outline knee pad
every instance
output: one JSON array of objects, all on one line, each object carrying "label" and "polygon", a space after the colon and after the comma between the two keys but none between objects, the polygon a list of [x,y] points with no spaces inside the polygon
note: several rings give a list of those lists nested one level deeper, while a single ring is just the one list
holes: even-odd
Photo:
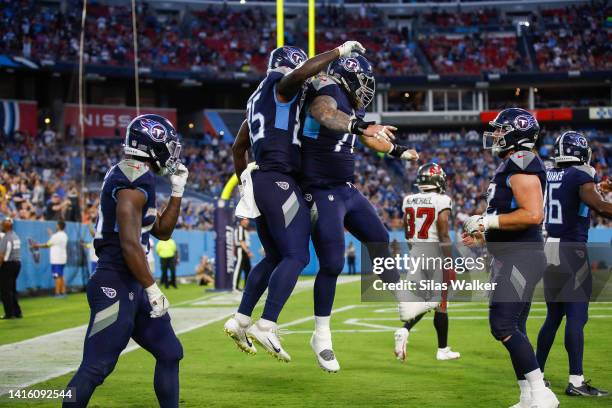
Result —
[{"label": "knee pad", "polygon": [[180,361],[183,357],[183,349],[182,345],[179,340],[175,337],[173,342],[162,348],[157,352],[155,356],[156,360],[166,362],[172,362],[172,363]]},{"label": "knee pad", "polygon": [[340,275],[344,267],[344,258],[342,257],[335,256],[329,259],[320,260],[321,264],[320,265],[320,273],[335,276]]},{"label": "knee pad", "polygon": [[505,338],[513,334],[517,331],[517,322],[510,318],[502,314],[497,313],[495,309],[491,309],[489,318],[490,330],[492,335],[496,340],[500,341]]}]

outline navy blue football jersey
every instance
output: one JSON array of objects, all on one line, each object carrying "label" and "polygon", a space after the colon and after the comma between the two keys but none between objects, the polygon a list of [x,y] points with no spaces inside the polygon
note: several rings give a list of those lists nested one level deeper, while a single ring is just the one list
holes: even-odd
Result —
[{"label": "navy blue football jersey", "polygon": [[276,93],[276,85],[291,69],[284,67],[280,67],[270,71],[247,102],[247,119],[252,149],[255,160],[260,169],[264,171],[276,171],[284,173],[298,173],[300,166],[300,143],[299,136],[301,107],[304,101],[304,85],[291,100],[285,103],[278,101]]},{"label": "navy blue football jersey", "polygon": [[101,192],[98,219],[96,226],[96,234],[94,240],[94,245],[99,264],[116,264],[121,265],[125,264],[119,240],[118,226],[116,216],[117,192],[122,189],[138,189],[146,195],[146,203],[142,210],[142,231],[141,242],[146,253],[149,249],[149,231],[153,228],[157,214],[155,198],[155,177],[146,164],[135,160],[126,159],[111,168],[105,176]]},{"label": "navy blue football jersey", "polygon": [[545,222],[548,235],[555,238],[560,238],[562,242],[587,242],[590,223],[590,208],[580,200],[579,190],[581,185],[596,182],[595,169],[587,165],[578,165],[580,166],[558,167],[552,168],[547,171],[547,178],[548,184],[546,192],[546,215]]},{"label": "navy blue football jersey", "polygon": [[326,95],[332,97],[335,101],[339,110],[351,116],[364,117],[364,111],[356,112],[346,92],[332,79],[325,75],[320,75],[311,81],[306,94],[304,123],[301,136],[302,142],[302,161],[301,184],[304,189],[310,186],[331,186],[354,181],[355,162],[354,149],[357,136],[346,132],[338,132],[327,128],[316,121],[309,113],[310,105],[317,96]]},{"label": "navy blue football jersey", "polygon": [[[543,162],[535,153],[528,151],[518,151],[506,158],[497,169],[487,191],[487,214],[505,214],[515,211],[518,207],[510,183],[510,177],[515,174],[533,174],[539,177],[543,195],[546,187],[546,170]],[[486,238],[488,242],[543,242],[542,225],[536,225],[520,231],[511,231],[495,229],[491,229],[486,232]]]}]

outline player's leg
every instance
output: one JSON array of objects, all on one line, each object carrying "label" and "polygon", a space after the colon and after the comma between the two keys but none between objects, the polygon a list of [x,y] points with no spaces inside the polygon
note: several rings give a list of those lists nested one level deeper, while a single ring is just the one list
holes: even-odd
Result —
[{"label": "player's leg", "polygon": [[98,272],[90,279],[87,285],[87,297],[91,312],[84,344],[83,359],[76,373],[68,384],[67,388],[72,394],[71,403],[67,397],[63,403],[63,407],[86,407],[94,391],[114,369],[120,354],[126,346],[132,334],[137,306],[132,295],[138,284],[129,277],[121,277],[118,272],[98,269]]},{"label": "player's leg", "polygon": [[438,347],[436,359],[442,361],[447,360],[451,360],[460,358],[460,353],[452,350],[450,346],[448,346],[448,342],[449,320],[447,310],[447,301],[443,300],[438,308],[436,309],[433,320],[435,330],[437,335]]},{"label": "player's leg", "polygon": [[[530,301],[535,285],[539,281],[537,271],[543,271],[545,264],[544,255],[533,251],[523,253],[515,250],[510,257],[496,258],[494,263],[493,282],[497,284],[495,292],[489,306],[489,320],[491,332],[495,339],[499,340],[509,353],[521,393],[519,403],[514,407],[531,407],[531,404],[546,407],[558,407],[558,401],[550,389],[546,388],[533,348],[526,334],[525,326],[530,308]],[[516,282],[523,282],[517,289]],[[513,297],[517,301],[510,301]]]},{"label": "player's leg", "polygon": [[282,348],[276,322],[280,313],[294,288],[300,273],[309,261],[310,214],[307,206],[303,199],[301,191],[292,177],[281,173],[256,171],[252,174],[256,204],[265,218],[266,225],[277,251],[281,258],[270,276],[268,283],[268,293],[261,319],[247,330],[247,335],[258,342],[273,356],[283,361],[290,361],[290,356]]},{"label": "player's leg", "polygon": [[560,289],[563,285],[559,277],[562,276],[562,272],[558,266],[549,265],[544,273],[544,288],[547,308],[547,312],[545,320],[538,334],[536,356],[540,367],[543,373],[545,372],[545,366],[550,351],[554,343],[557,331],[562,321],[565,314],[565,305],[559,297]]},{"label": "player's leg", "polygon": [[404,323],[403,327],[402,327],[394,332],[394,345],[395,343],[394,352],[397,359],[401,361],[406,361],[408,339],[410,334],[410,330],[424,317],[426,313],[421,313],[414,318]]},{"label": "player's leg", "polygon": [[167,314],[159,318],[150,318],[151,308],[145,291],[141,289],[135,294],[140,306],[136,318],[132,338],[155,357],[156,363],[154,377],[154,389],[161,408],[177,408],[179,404],[179,363],[183,356],[183,348],[170,323],[171,317]]},{"label": "player's leg", "polygon": [[322,369],[329,372],[336,372],[341,369],[333,351],[332,338],[330,326],[331,313],[335,296],[337,279],[344,266],[344,227],[343,223],[346,209],[341,193],[335,189],[315,189],[310,192],[312,196],[311,218],[313,222],[312,240],[319,261],[320,267],[315,279],[313,291],[314,305],[315,327],[310,343],[319,364]]},{"label": "player's leg", "polygon": [[267,288],[270,277],[275,268],[282,259],[275,246],[265,220],[265,216],[262,215],[255,220],[258,236],[265,253],[263,258],[253,269],[246,280],[240,304],[238,310],[233,317],[227,320],[224,326],[224,330],[235,342],[239,349],[250,354],[255,354],[257,350],[250,340],[246,335],[246,332],[252,323],[251,315],[254,308]]}]

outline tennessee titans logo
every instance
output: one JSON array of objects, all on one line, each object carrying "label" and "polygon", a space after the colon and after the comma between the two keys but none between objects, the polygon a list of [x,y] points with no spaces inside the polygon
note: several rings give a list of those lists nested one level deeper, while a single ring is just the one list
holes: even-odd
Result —
[{"label": "tennessee titans logo", "polygon": [[534,122],[533,117],[525,115],[518,115],[514,120],[514,125],[516,129],[521,130],[525,130],[530,129],[533,125],[534,127]]},{"label": "tennessee titans logo", "polygon": [[311,202],[313,198],[311,194],[305,194],[304,199],[306,200],[304,201]]},{"label": "tennessee titans logo", "polygon": [[586,139],[583,137],[577,137],[576,139],[576,143],[579,147],[583,148],[587,148],[588,146]]},{"label": "tennessee titans logo", "polygon": [[101,289],[106,296],[111,299],[115,298],[117,293],[115,289],[107,287],[101,287]]},{"label": "tennessee titans logo", "polygon": [[350,72],[357,72],[359,69],[359,62],[354,58],[347,58],[343,60],[343,65],[346,70]]},{"label": "tennessee titans logo", "polygon": [[293,49],[289,49],[289,57],[292,62],[296,65],[298,65],[304,61],[305,61],[305,59],[303,55]]},{"label": "tennessee titans logo", "polygon": [[161,142],[165,141],[166,137],[166,131],[163,125],[155,121],[148,119],[141,119],[141,123],[144,127],[145,131],[151,139],[157,142]]},{"label": "tennessee titans logo", "polygon": [[287,182],[282,182],[278,181],[276,182],[277,186],[286,191],[287,190],[289,189],[289,183]]}]

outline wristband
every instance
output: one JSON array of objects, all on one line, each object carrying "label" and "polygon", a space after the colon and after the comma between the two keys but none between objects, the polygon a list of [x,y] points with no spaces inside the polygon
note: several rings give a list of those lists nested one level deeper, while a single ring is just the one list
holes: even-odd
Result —
[{"label": "wristband", "polygon": [[152,285],[146,288],[145,289],[146,292],[149,298],[155,298],[160,296],[163,295],[161,291],[156,283],[153,283]]},{"label": "wristband", "polygon": [[183,197],[185,186],[178,186],[172,185],[171,188],[171,197],[179,197],[179,198]]},{"label": "wristband", "polygon": [[352,117],[349,122],[348,127],[347,129],[349,133],[358,135],[362,135],[366,128],[371,125],[376,123],[374,121],[368,122],[356,117]]},{"label": "wristband", "polygon": [[497,215],[487,215],[487,216],[483,218],[485,229],[485,230],[492,229],[500,229],[499,216]]},{"label": "wristband", "polygon": [[407,150],[408,150],[408,147],[403,146],[395,144],[392,144],[392,147],[388,153],[391,156],[397,158],[401,158],[402,154]]}]

